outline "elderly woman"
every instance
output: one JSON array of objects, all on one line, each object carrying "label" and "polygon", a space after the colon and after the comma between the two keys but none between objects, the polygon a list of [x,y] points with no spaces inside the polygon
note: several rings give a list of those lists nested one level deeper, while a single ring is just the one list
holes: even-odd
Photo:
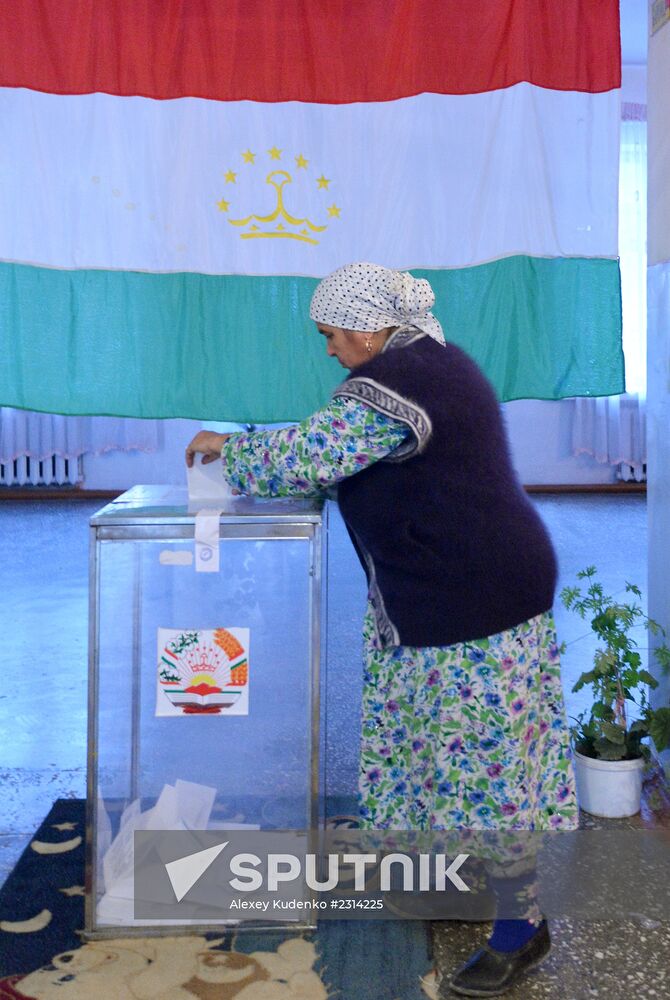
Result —
[{"label": "elderly woman", "polygon": [[[260,496],[310,495],[336,485],[340,510],[367,577],[369,601],[363,629],[365,659],[359,789],[362,824],[378,829],[574,830],[577,810],[552,608],[557,564],[548,534],[514,473],[498,402],[490,384],[468,354],[445,340],[439,323],[430,311],[435,299],[428,281],[372,264],[358,263],[342,267],[317,285],[309,311],[329,351],[350,372],[321,410],[291,428],[230,435],[200,432],[187,448],[187,464],[200,451],[208,462],[221,458],[224,478],[239,491]],[[524,901],[519,919],[496,919],[492,937],[451,980],[450,988],[465,995],[498,995],[550,951],[547,924],[537,906],[532,875],[513,879],[516,898]]]}]

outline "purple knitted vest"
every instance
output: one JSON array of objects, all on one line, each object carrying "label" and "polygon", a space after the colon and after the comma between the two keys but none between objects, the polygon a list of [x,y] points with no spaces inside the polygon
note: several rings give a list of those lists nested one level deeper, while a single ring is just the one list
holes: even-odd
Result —
[{"label": "purple knitted vest", "polygon": [[338,504],[367,576],[380,645],[441,646],[486,637],[526,621],[552,607],[557,571],[554,551],[545,527],[525,493],[513,470],[500,408],[491,384],[470,357],[453,344],[442,346],[428,336],[400,330],[391,338],[383,352],[354,370],[332,395],[353,397],[407,424],[412,436],[389,456],[340,483]]}]

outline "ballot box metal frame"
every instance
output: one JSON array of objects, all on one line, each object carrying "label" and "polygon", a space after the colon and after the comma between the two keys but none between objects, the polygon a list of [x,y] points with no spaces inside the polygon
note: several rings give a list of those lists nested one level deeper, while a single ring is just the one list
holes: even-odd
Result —
[{"label": "ballot box metal frame", "polygon": [[[146,937],[253,931],[301,932],[316,927],[314,919],[287,922],[256,920],[174,924],[98,924],[97,917],[96,834],[98,830],[98,719],[100,599],[100,543],[107,541],[195,541],[195,514],[204,507],[221,510],[219,532],[220,544],[228,539],[258,541],[306,538],[309,542],[309,592],[311,723],[309,750],[310,764],[309,810],[310,820],[309,837],[323,830],[325,822],[324,737],[321,720],[325,696],[328,504],[319,498],[263,499],[245,496],[189,503],[185,488],[166,486],[134,486],[91,516],[89,534],[88,722],[86,827],[85,834],[85,920],[80,935],[85,941],[118,937]],[[140,624],[142,593],[140,551],[134,553],[133,598],[132,676],[135,696],[141,671]],[[139,698],[133,697],[132,737],[130,751],[130,801],[137,797],[139,778]]]}]

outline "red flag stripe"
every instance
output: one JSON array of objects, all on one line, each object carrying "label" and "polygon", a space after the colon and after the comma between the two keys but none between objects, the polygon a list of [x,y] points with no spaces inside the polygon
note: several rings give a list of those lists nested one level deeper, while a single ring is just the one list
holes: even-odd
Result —
[{"label": "red flag stripe", "polygon": [[299,0],[28,0],[0,4],[0,85],[63,94],[100,92],[165,99],[192,96],[225,101],[250,100],[269,102],[293,100],[326,103],[391,100],[424,92],[466,94],[500,89],[524,81],[550,89],[603,92],[620,86],[619,0],[458,0],[327,0],[309,3]]}]

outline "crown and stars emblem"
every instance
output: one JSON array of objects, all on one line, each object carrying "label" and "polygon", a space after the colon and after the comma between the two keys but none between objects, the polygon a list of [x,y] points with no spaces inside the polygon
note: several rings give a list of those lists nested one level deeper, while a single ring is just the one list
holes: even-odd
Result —
[{"label": "crown and stars emblem", "polygon": [[[340,218],[341,208],[333,201],[329,206],[327,202],[333,198],[329,188],[333,181],[322,173],[319,177],[314,177],[315,170],[310,173],[310,160],[301,152],[293,155],[285,154],[285,150],[273,146],[263,154],[247,149],[241,153],[241,163],[236,169],[231,167],[223,172],[224,183],[231,186],[217,203],[218,211],[228,214],[239,199],[235,197],[237,183],[248,180],[248,169],[268,164],[268,160],[280,164],[278,168],[269,163],[272,168],[265,177],[265,183],[274,189],[274,209],[266,214],[253,213],[237,218],[228,217],[229,224],[239,230],[240,239],[290,239],[314,245],[318,244],[322,234],[327,230],[330,220]],[[305,184],[313,206],[314,199],[311,195],[316,194],[318,221],[297,215],[288,208],[299,202],[300,194],[305,192]],[[286,195],[285,189],[297,181],[296,188]]]}]

